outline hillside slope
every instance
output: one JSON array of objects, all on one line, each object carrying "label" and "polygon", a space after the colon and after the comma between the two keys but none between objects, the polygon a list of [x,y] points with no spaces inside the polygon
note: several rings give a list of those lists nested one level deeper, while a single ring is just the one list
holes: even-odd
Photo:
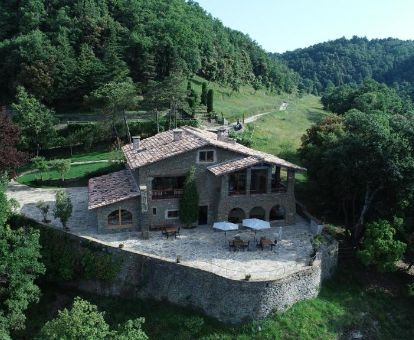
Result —
[{"label": "hillside slope", "polygon": [[80,106],[85,96],[109,81],[123,81],[129,77],[140,87],[152,80],[162,80],[173,73],[198,74],[208,80],[227,84],[236,90],[247,84],[262,85],[272,90],[289,92],[296,88],[298,77],[281,62],[270,58],[260,46],[245,34],[225,27],[221,22],[207,13],[195,1],[175,0],[65,0],[43,1],[31,0],[22,2],[4,1],[0,2],[0,77],[0,103],[9,103],[13,98],[17,84],[21,85],[45,103],[56,108]]},{"label": "hillside slope", "polygon": [[404,41],[396,39],[377,39],[369,40],[365,38],[354,37],[350,39],[343,38],[314,45],[307,48],[299,49],[279,55],[273,54],[273,56],[284,60],[290,68],[299,73],[302,78],[301,83],[302,90],[316,94],[322,93],[327,87],[352,83],[359,84],[366,78],[372,78],[378,81],[391,85],[395,82],[412,81],[404,77],[404,66],[404,62],[411,57],[414,57],[414,41]]}]

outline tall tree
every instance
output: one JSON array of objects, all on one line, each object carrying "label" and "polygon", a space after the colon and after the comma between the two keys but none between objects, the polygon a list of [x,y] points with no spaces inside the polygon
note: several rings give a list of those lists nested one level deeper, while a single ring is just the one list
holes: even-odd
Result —
[{"label": "tall tree", "polygon": [[136,108],[137,102],[137,94],[136,87],[129,78],[127,81],[121,82],[110,82],[93,91],[87,100],[95,107],[99,109],[105,115],[109,117],[112,122],[113,128],[118,138],[120,137],[116,128],[117,123],[122,119],[125,125],[128,137],[131,143],[131,138],[128,127],[126,115],[126,110],[129,108]]},{"label": "tall tree", "polygon": [[27,93],[23,87],[18,87],[17,91],[16,102],[11,106],[16,112],[15,121],[21,130],[22,143],[26,148],[36,151],[36,155],[39,155],[40,150],[48,145],[55,135],[54,125],[55,119],[53,111],[47,108],[37,100],[34,96]]},{"label": "tall tree", "polygon": [[214,111],[214,93],[213,89],[209,89],[207,95],[207,112],[210,113]]},{"label": "tall tree", "polygon": [[17,147],[19,140],[20,131],[18,127],[14,124],[11,121],[6,114],[0,114],[0,175],[6,172],[12,175],[14,175],[17,167],[23,164],[24,161],[28,158],[26,154],[18,150]]},{"label": "tall tree", "polygon": [[180,201],[180,208],[179,213],[181,222],[187,226],[191,226],[191,224],[196,222],[198,217],[198,210],[199,196],[196,183],[195,170],[193,166],[188,173],[185,180],[183,191],[183,195]]},{"label": "tall tree", "polygon": [[300,153],[308,170],[309,179],[317,184],[320,196],[327,205],[334,205],[342,210],[346,224],[352,234],[354,242],[358,242],[361,238],[365,221],[367,216],[388,217],[393,216],[396,210],[404,201],[410,198],[414,191],[414,173],[413,138],[414,122],[412,118],[407,119],[397,116],[379,112],[368,114],[354,110],[345,114],[343,118],[336,116],[331,116],[319,124],[311,128],[303,138]]},{"label": "tall tree", "polygon": [[37,302],[40,296],[40,291],[34,282],[38,276],[44,273],[45,269],[40,260],[39,232],[29,228],[14,230],[6,223],[12,212],[12,204],[7,199],[5,192],[7,185],[7,179],[1,176],[0,181],[0,337],[3,339],[9,339],[12,331],[25,328],[25,311],[31,303]]}]

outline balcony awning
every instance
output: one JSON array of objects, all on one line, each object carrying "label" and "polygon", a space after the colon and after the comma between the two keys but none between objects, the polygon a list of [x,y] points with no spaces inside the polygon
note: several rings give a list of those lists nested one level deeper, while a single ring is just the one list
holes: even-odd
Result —
[{"label": "balcony awning", "polygon": [[269,163],[260,158],[252,156],[243,158],[229,161],[213,165],[206,168],[215,175],[219,176],[247,168],[256,165],[264,163]]}]

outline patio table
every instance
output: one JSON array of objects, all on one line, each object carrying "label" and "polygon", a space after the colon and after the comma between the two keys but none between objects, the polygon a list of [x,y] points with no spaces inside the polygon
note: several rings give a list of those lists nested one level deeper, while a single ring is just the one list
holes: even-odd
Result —
[{"label": "patio table", "polygon": [[232,247],[234,247],[234,250],[241,250],[239,249],[245,250],[249,245],[249,241],[244,241],[240,239],[234,239],[232,242]]},{"label": "patio table", "polygon": [[178,229],[177,227],[164,227],[162,230],[162,234],[166,236],[168,239],[171,236],[177,237]]},{"label": "patio table", "polygon": [[275,243],[271,240],[266,238],[262,238],[261,240],[260,238],[260,242],[259,240],[258,246],[260,246],[262,250],[263,251],[265,247],[270,247],[271,250],[273,250],[273,248],[275,245]]}]

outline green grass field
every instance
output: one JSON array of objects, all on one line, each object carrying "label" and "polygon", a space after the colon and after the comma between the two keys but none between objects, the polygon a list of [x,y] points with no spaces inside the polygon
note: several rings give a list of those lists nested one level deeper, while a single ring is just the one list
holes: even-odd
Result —
[{"label": "green grass field", "polygon": [[404,293],[404,284],[398,274],[391,274],[382,281],[386,282],[391,278],[398,287],[391,289],[373,280],[366,279],[358,270],[339,272],[333,280],[324,285],[318,298],[297,303],[283,314],[271,316],[264,320],[237,326],[225,325],[193,311],[177,307],[161,302],[102,297],[47,286],[42,289],[44,293],[39,304],[32,306],[27,319],[27,328],[24,333],[33,336],[46,321],[54,317],[58,309],[62,309],[70,305],[74,297],[79,295],[97,305],[101,311],[105,311],[108,323],[115,325],[132,318],[143,316],[146,320],[144,328],[151,339],[237,339],[241,340],[254,339],[328,339],[349,338],[351,331],[360,331],[366,339],[414,339],[414,326],[411,319],[414,314],[414,301]]},{"label": "green grass field", "polygon": [[273,154],[294,162],[300,163],[296,153],[301,143],[301,138],[308,128],[322,119],[327,114],[322,108],[319,98],[314,96],[309,95],[301,98],[297,98],[289,102],[289,108],[285,111],[274,111],[267,115],[261,117],[253,123],[254,127],[253,138],[253,148]]},{"label": "green grass field", "polygon": [[[248,117],[257,113],[265,112],[277,109],[279,108],[282,101],[288,101],[295,97],[294,95],[284,94],[283,95],[269,94],[264,90],[255,91],[251,86],[242,86],[239,92],[232,91],[231,88],[218,84],[219,83],[208,82],[208,87],[214,90],[214,109],[219,115],[223,113],[224,117],[231,122],[235,122],[237,118],[242,118],[243,114]],[[193,78],[192,85],[194,90],[200,95],[202,83],[206,80],[197,76]]]},{"label": "green grass field", "polygon": [[[87,176],[97,171],[101,172],[105,172],[105,170],[110,170],[114,167],[113,163],[105,162],[101,162],[99,163],[84,164],[76,165],[72,165],[71,168],[65,177],[66,180],[79,179],[85,179],[85,183]],[[17,182],[31,186],[42,187],[56,187],[51,182],[60,180],[60,175],[56,170],[52,170],[43,174],[44,183],[39,182],[40,177],[40,173],[36,172],[27,173],[17,178]]]}]

